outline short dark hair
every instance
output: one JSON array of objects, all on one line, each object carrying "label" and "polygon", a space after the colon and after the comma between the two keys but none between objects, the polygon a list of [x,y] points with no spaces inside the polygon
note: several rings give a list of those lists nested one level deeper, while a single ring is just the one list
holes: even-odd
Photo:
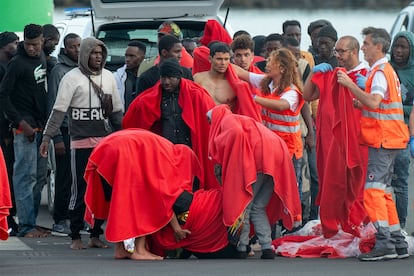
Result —
[{"label": "short dark hair", "polygon": [[239,30],[235,32],[233,36],[233,40],[239,36],[242,35],[249,35],[247,36],[251,37],[250,33],[245,30]]},{"label": "short dark hair", "polygon": [[158,47],[159,53],[161,56],[162,50],[166,50],[169,51],[173,48],[175,44],[180,43],[180,40],[174,36],[172,35],[165,35],[159,40]]},{"label": "short dark hair", "polygon": [[43,30],[43,34],[44,38],[58,39],[60,36],[60,34],[58,30],[54,25],[50,24],[46,24],[42,26]]},{"label": "short dark hair", "polygon": [[286,28],[289,26],[298,26],[301,30],[301,25],[299,21],[295,20],[289,20],[285,21],[282,25],[282,29],[284,34],[286,32]]},{"label": "short dark hair", "polygon": [[146,47],[145,43],[142,42],[138,40],[133,40],[128,43],[128,46],[132,47],[136,47],[144,53],[146,53]]},{"label": "short dark hair", "polygon": [[213,57],[217,53],[230,53],[230,47],[226,44],[222,42],[218,42],[214,44],[213,44],[210,49],[210,56]]},{"label": "short dark hair", "polygon": [[67,45],[67,41],[70,39],[77,39],[77,38],[81,39],[81,37],[77,34],[73,33],[69,33],[64,37],[63,41],[65,48]]},{"label": "short dark hair", "polygon": [[232,41],[231,48],[233,52],[234,52],[239,49],[250,49],[253,53],[254,51],[254,42],[250,37],[249,35],[243,34],[238,36]]},{"label": "short dark hair", "polygon": [[34,39],[39,37],[43,35],[43,29],[41,25],[35,24],[29,24],[24,27],[24,38],[30,39]]},{"label": "short dark hair", "polygon": [[266,37],[265,42],[265,43],[271,41],[278,41],[282,42],[283,40],[283,36],[281,34],[275,33],[271,33],[273,34],[270,34]]}]

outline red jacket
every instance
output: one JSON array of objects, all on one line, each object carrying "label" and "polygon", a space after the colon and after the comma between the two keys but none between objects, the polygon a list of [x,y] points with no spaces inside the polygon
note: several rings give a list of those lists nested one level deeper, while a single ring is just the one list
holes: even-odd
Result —
[{"label": "red jacket", "polygon": [[7,170],[2,151],[0,147],[0,240],[7,240],[9,235],[8,234],[8,229],[7,216],[9,215],[9,211],[12,207],[12,203],[11,199],[10,188],[8,178]]}]

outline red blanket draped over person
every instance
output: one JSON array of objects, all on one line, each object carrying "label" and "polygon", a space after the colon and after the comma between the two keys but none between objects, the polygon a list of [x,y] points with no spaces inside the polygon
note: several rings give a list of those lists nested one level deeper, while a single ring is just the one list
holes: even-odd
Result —
[{"label": "red blanket draped over person", "polygon": [[[192,148],[199,160],[203,169],[202,175],[200,179],[200,188],[208,189],[213,188],[220,188],[220,187],[214,175],[214,170],[212,162],[208,158],[208,135],[210,127],[206,118],[206,112],[216,105],[215,104],[208,92],[203,88],[192,81],[182,78],[181,77],[178,103],[182,110],[182,118],[191,131]],[[162,95],[160,81],[157,84],[140,94],[131,104],[123,120],[123,128],[141,128],[153,131],[158,134],[162,134],[158,123],[160,119],[161,113],[160,107]]]},{"label": "red blanket draped over person", "polygon": [[317,203],[320,207],[320,215],[323,233],[326,238],[333,237],[338,231],[338,224],[346,232],[359,236],[358,226],[366,217],[362,199],[368,159],[367,147],[358,145],[360,111],[353,107],[353,98],[350,91],[337,83],[336,71],[341,69],[337,68],[333,71],[325,73],[318,73],[313,76],[312,80],[320,90],[320,97],[316,126],[316,153],[319,184],[319,191]]},{"label": "red blanket draped over person", "polygon": [[[191,192],[193,179],[201,171],[199,163],[195,155],[190,148],[184,145],[174,145],[163,137],[142,129],[129,129],[116,132],[104,138],[93,151],[89,158],[84,177],[87,183],[85,198],[86,207],[85,220],[93,226],[94,219],[107,219],[106,234],[106,239],[111,242],[117,242],[154,233],[167,225],[173,217],[173,205],[178,196],[185,190]],[[101,177],[106,180],[112,189],[110,200],[106,199]]]},{"label": "red blanket draped over person", "polygon": [[212,111],[209,144],[209,152],[213,160],[222,166],[223,200],[223,221],[226,226],[232,225],[243,212],[252,198],[252,184],[256,182],[257,173],[261,172],[273,177],[274,185],[274,193],[267,208],[270,223],[275,223],[278,219],[283,219],[283,223],[287,228],[291,229],[295,221],[300,220],[301,208],[296,179],[289,152],[285,143],[282,139],[260,123],[249,117],[233,114],[227,105],[218,105]]},{"label": "red blanket draped over person", "polygon": [[0,148],[0,240],[7,240],[9,235],[8,232],[8,227],[7,218],[9,214],[9,211],[12,207],[12,203],[8,178],[7,170],[2,150]]},{"label": "red blanket draped over person", "polygon": [[222,194],[220,190],[213,189],[207,191],[203,190],[199,190],[194,193],[193,199],[189,209],[188,218],[182,228],[190,230],[191,234],[184,239],[177,242],[172,227],[168,226],[153,234],[147,237],[147,241],[150,251],[161,256],[165,256],[165,250],[170,250],[178,248],[184,248],[193,252],[208,253],[215,252],[224,248],[228,243],[227,234],[227,227],[224,226],[222,219]]},{"label": "red blanket draped over person", "polygon": [[210,42],[216,41],[220,41],[229,45],[232,43],[232,39],[228,32],[227,31],[217,20],[213,19],[209,19],[206,23],[204,28],[203,35],[200,39],[200,43],[205,46],[208,46]]}]

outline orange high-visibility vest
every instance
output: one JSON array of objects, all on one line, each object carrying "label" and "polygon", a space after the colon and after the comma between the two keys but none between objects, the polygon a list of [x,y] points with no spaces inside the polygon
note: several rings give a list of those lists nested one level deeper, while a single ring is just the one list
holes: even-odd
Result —
[{"label": "orange high-visibility vest", "polygon": [[375,67],[369,76],[366,83],[366,90],[369,94],[371,92],[373,77],[377,71],[383,72],[387,80],[389,94],[389,99],[383,99],[377,109],[370,109],[365,106],[363,107],[361,121],[361,126],[360,143],[374,148],[401,149],[406,148],[409,136],[408,129],[404,122],[403,108],[401,96],[400,83],[396,74],[392,67],[388,62]]},{"label": "orange high-visibility vest", "polygon": [[293,90],[297,92],[299,96],[299,103],[297,108],[294,113],[290,108],[286,110],[282,111],[273,110],[265,107],[262,108],[262,116],[263,124],[268,128],[277,134],[285,141],[290,152],[291,156],[295,155],[297,159],[301,158],[303,154],[303,145],[301,136],[300,125],[300,115],[301,109],[304,103],[303,99],[302,94],[296,86],[292,84],[288,87],[279,95],[271,94],[267,95],[263,95],[263,97],[271,99],[280,100],[284,93],[290,90]]}]

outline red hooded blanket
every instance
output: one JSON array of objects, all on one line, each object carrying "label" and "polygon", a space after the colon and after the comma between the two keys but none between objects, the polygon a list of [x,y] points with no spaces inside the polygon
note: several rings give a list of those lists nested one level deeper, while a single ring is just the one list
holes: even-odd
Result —
[{"label": "red hooded blanket", "polygon": [[[173,215],[173,205],[178,196],[185,190],[191,192],[193,179],[201,171],[198,160],[190,148],[184,145],[175,145],[162,137],[142,129],[129,129],[116,132],[103,139],[93,151],[89,159],[85,173],[85,179],[87,183],[87,189],[85,195],[86,210],[84,219],[93,226],[94,219],[107,219],[106,234],[107,241],[118,242],[131,238],[144,236],[158,231],[169,223]],[[106,199],[101,177],[105,179],[112,189],[111,200]]]},{"label": "red hooded blanket", "polygon": [[219,105],[212,110],[211,125],[209,143],[209,152],[213,160],[222,166],[223,198],[223,221],[226,226],[232,225],[241,214],[251,200],[253,195],[251,185],[256,182],[257,173],[261,172],[273,177],[274,185],[274,193],[267,208],[270,223],[275,223],[278,219],[283,219],[283,224],[291,230],[294,221],[300,220],[301,208],[295,175],[289,152],[284,141],[260,123],[246,116],[237,115],[232,113],[227,105]]},{"label": "red hooded blanket", "polygon": [[200,43],[205,46],[209,46],[209,43],[215,41],[220,41],[227,44],[231,44],[232,43],[232,39],[225,28],[216,20],[215,19],[211,19],[206,22],[203,33],[203,35],[200,39]]},{"label": "red hooded blanket", "polygon": [[[220,187],[214,175],[214,170],[212,162],[208,158],[208,135],[210,127],[206,118],[206,112],[216,105],[206,90],[192,81],[181,78],[178,103],[182,109],[182,116],[184,121],[191,131],[192,148],[199,160],[203,169],[202,176],[200,179],[200,188],[208,189]],[[156,85],[148,89],[138,96],[131,104],[123,120],[123,128],[141,128],[153,131],[158,134],[161,134],[158,123],[161,115],[160,105],[162,95],[160,81]]]},{"label": "red hooded blanket", "polygon": [[363,191],[365,180],[368,154],[366,146],[360,146],[358,142],[360,111],[353,107],[353,98],[351,92],[343,86],[337,83],[337,70],[344,70],[338,68],[331,72],[314,74],[312,80],[320,90],[320,99],[318,108],[316,142],[317,166],[319,181],[319,191],[317,202],[320,207],[320,215],[323,233],[326,238],[333,237],[338,231],[338,224],[346,232],[359,236],[358,226],[365,219],[366,215],[363,203]]},{"label": "red hooded blanket", "polygon": [[0,240],[7,240],[9,235],[8,234],[8,228],[7,217],[9,214],[9,209],[12,208],[12,204],[9,184],[7,170],[2,150],[0,148]]},{"label": "red hooded blanket", "polygon": [[177,242],[174,235],[174,232],[171,226],[166,227],[148,237],[147,241],[150,251],[158,255],[164,256],[166,250],[170,250],[178,248],[183,248],[195,252],[208,253],[215,252],[222,249],[228,244],[227,234],[227,227],[224,226],[222,219],[222,194],[220,190],[212,189],[207,191],[203,190],[199,190],[194,193],[193,200],[189,209],[188,218],[182,228],[190,230],[191,234],[184,239]]}]

